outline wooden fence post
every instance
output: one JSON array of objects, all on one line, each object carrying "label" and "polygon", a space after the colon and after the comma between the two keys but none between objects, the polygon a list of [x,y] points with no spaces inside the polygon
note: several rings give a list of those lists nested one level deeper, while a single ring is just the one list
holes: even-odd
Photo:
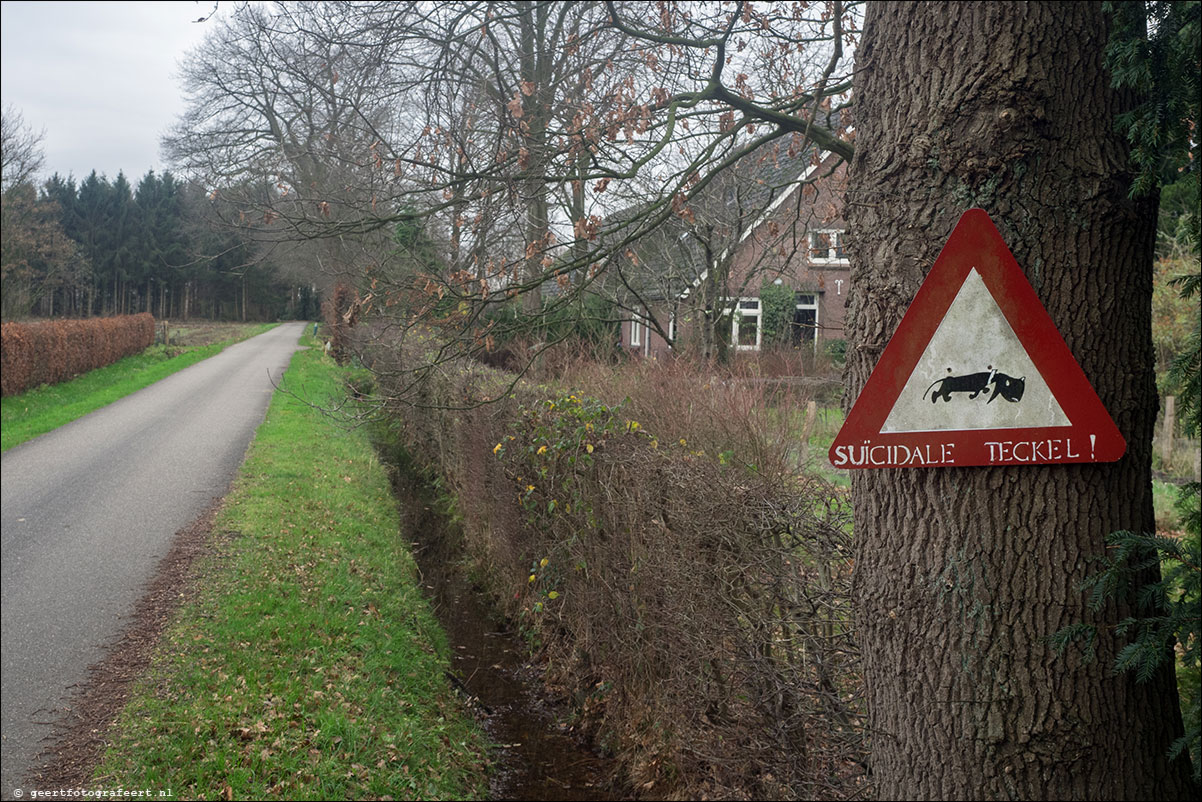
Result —
[{"label": "wooden fence post", "polygon": [[1173,456],[1173,452],[1175,425],[1175,396],[1170,395],[1165,398],[1165,407],[1161,438],[1161,456],[1162,460],[1161,471],[1169,472]]}]

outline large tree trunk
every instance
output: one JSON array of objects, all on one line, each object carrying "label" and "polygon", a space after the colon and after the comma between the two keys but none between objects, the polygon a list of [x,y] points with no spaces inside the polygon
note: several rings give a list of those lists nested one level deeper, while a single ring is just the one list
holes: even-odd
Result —
[{"label": "large tree trunk", "polygon": [[859,470],[853,480],[857,550],[857,615],[868,685],[873,777],[884,799],[1135,799],[1183,797],[1189,788],[1187,760],[1170,765],[1165,754],[1181,727],[1174,676],[1169,668],[1144,684],[1111,672],[1116,645],[1105,630],[1092,664],[1073,651],[1059,656],[1046,639],[1067,625],[1085,620],[1107,630],[1123,612],[1112,607],[1094,616],[1078,588],[1114,530],[1151,531],[1150,438],[1157,409],[1150,330],[1151,267],[1156,203],[1128,201],[1128,149],[1113,127],[1124,100],[1111,88],[1101,65],[1107,25],[1098,3],[870,3],[857,68],[857,147],[847,199],[855,293],[850,307],[849,402],[856,397],[962,211],[977,205],[988,211],[1127,441],[1129,451],[1119,463],[1044,467]]},{"label": "large tree trunk", "polygon": [[527,250],[522,282],[532,284],[523,294],[522,302],[523,310],[527,315],[541,315],[543,307],[541,286],[534,284],[545,272],[543,260],[550,245],[548,187],[546,179],[547,163],[547,127],[550,116],[549,101],[549,67],[551,55],[545,50],[550,6],[527,1],[518,3],[521,50],[519,57],[520,80],[527,89],[522,98],[523,117],[519,120],[520,140],[526,153],[519,161],[525,160],[521,185],[524,196]]}]

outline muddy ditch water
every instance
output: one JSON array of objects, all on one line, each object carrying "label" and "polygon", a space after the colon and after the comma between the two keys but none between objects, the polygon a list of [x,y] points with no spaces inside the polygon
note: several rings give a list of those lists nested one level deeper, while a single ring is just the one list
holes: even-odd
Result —
[{"label": "muddy ditch water", "polygon": [[489,798],[493,800],[615,800],[636,798],[615,779],[619,770],[615,761],[591,750],[571,735],[563,718],[567,711],[559,710],[547,699],[537,671],[526,662],[524,645],[518,633],[505,626],[484,594],[473,587],[459,568],[453,545],[458,539],[437,509],[430,490],[416,477],[400,471],[393,483],[401,508],[403,535],[411,540],[426,592],[450,641],[453,654],[453,682],[472,698],[484,729],[495,744]]}]

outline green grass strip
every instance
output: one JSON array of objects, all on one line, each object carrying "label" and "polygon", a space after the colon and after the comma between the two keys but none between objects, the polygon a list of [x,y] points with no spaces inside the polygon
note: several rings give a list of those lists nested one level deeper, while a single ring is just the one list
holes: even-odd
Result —
[{"label": "green grass strip", "polygon": [[46,385],[0,400],[0,453],[59,427],[148,386],[176,372],[217,354],[232,344],[264,332],[278,324],[270,323],[253,328],[244,336],[201,347],[192,348],[180,353],[180,349],[157,345],[142,352],[57,385]]},{"label": "green grass strip", "polygon": [[186,603],[162,640],[151,668],[118,720],[112,743],[94,777],[94,787],[170,789],[177,799],[407,799],[482,798],[486,791],[482,736],[445,680],[450,648],[418,587],[415,563],[400,537],[398,513],[385,472],[361,429],[348,431],[305,402],[323,404],[341,394],[339,369],[315,346],[296,355],[216,522],[217,530],[237,533],[207,566],[199,595]]}]

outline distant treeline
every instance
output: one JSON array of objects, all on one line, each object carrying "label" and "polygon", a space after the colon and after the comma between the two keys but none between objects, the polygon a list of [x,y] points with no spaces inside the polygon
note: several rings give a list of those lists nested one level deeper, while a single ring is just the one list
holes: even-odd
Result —
[{"label": "distant treeline", "polygon": [[81,182],[56,174],[38,188],[28,181],[9,186],[3,191],[2,310],[5,321],[26,317],[85,317],[148,312],[159,318],[203,318],[254,320],[288,318],[311,319],[319,314],[320,303],[312,286],[286,281],[278,268],[263,251],[222,220],[237,217],[237,210],[223,209],[198,186],[177,181],[172,174],[148,172],[134,188],[121,172],[113,181],[94,172]]}]

